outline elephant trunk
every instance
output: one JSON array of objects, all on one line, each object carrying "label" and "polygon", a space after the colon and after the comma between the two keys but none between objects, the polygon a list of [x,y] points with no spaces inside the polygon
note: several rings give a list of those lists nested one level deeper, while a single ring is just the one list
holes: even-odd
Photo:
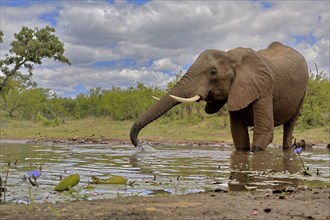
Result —
[{"label": "elephant trunk", "polygon": [[175,99],[175,96],[186,98],[190,98],[195,91],[194,88],[191,88],[191,84],[194,82],[193,79],[196,74],[195,70],[191,67],[188,71],[173,88],[150,108],[146,111],[136,120],[132,126],[130,131],[130,135],[131,143],[135,146],[139,145],[138,135],[141,130],[150,123],[157,119],[163,115],[172,108],[182,102]]},{"label": "elephant trunk", "polygon": [[131,128],[130,132],[130,136],[131,142],[134,146],[138,146],[139,144],[138,135],[141,130],[150,123],[152,122],[164,114],[179,103],[173,99],[167,94],[158,101],[149,109],[142,114],[134,123]]}]

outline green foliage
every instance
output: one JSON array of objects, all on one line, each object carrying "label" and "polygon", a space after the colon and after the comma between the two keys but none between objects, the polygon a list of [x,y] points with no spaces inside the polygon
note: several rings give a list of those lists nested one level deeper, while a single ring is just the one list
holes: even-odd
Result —
[{"label": "green foliage", "polygon": [[21,79],[15,80],[10,80],[8,86],[10,89],[5,93],[1,94],[0,99],[0,108],[2,111],[7,113],[9,117],[14,118],[18,118],[30,120],[34,120],[41,123],[45,126],[56,125],[63,123],[63,118],[65,114],[65,109],[63,105],[61,100],[48,89],[38,88],[34,86],[25,86]]},{"label": "green foliage", "polygon": [[59,118],[57,118],[50,120],[52,119],[48,119],[40,113],[37,113],[35,121],[39,122],[44,126],[57,126],[61,124],[62,122],[63,121]]},{"label": "green foliage", "polygon": [[136,88],[131,87],[126,90],[119,88],[115,88],[115,87],[110,90],[103,90],[100,88],[91,89],[88,95],[81,94],[76,97],[75,102],[75,118],[83,118],[89,116],[107,116],[112,118],[116,120],[123,120],[134,119],[138,117],[142,112],[152,105],[155,101],[151,96],[160,96],[165,93],[156,87],[145,87],[142,83],[138,83]]},{"label": "green foliage", "polygon": [[1,109],[7,112],[10,117],[15,117],[19,115],[20,116],[27,119],[32,119],[35,114],[36,109],[39,109],[43,104],[46,98],[48,90],[39,88],[34,88],[28,89],[22,86],[21,80],[10,80],[10,90],[8,90],[6,94],[1,94],[0,99]]},{"label": "green foliage", "polygon": [[[10,55],[6,54],[4,59],[0,60],[0,69],[3,74],[0,78],[0,94],[8,91],[7,87],[10,82],[11,78],[19,78],[24,77],[19,71],[17,71],[23,67],[27,69],[28,73],[25,77],[29,77],[32,76],[32,72],[35,64],[42,65],[42,59],[47,58],[57,61],[65,63],[70,64],[69,59],[64,56],[64,44],[54,35],[55,29],[51,27],[47,26],[41,29],[36,28],[32,29],[25,27],[18,33],[14,35],[15,40],[10,44],[11,48],[9,49]],[[0,43],[2,43],[2,37],[4,33],[0,32]]]},{"label": "green foliage", "polygon": [[318,72],[316,67],[316,73],[310,72],[307,91],[301,115],[298,121],[298,125],[299,125],[305,128],[308,128],[320,126],[329,125],[330,115],[330,83],[328,77],[327,79],[324,72]]}]

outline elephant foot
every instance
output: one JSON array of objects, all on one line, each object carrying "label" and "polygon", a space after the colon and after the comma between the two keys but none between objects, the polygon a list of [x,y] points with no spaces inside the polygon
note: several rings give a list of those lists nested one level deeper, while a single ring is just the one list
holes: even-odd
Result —
[{"label": "elephant foot", "polygon": [[248,147],[244,148],[236,148],[237,151],[242,151],[246,152],[250,151],[250,148]]},{"label": "elephant foot", "polygon": [[282,147],[284,149],[292,149],[294,146],[294,144],[290,145],[291,144],[283,144]]},{"label": "elephant foot", "polygon": [[253,146],[251,150],[251,152],[255,152],[264,151],[264,149],[256,146]]}]

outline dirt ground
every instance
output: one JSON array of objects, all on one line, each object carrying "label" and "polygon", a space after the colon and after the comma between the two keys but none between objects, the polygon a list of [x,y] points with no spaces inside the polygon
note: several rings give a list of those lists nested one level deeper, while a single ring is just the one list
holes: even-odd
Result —
[{"label": "dirt ground", "polygon": [[[62,203],[47,203],[27,205],[19,204],[0,204],[0,220],[14,220],[45,219],[50,220],[55,219],[76,220],[74,219],[84,220],[126,219],[130,220],[141,219],[145,220],[152,219],[178,219],[182,220],[207,219],[263,219],[267,220],[276,219],[284,220],[289,219],[330,219],[330,188],[301,188],[294,189],[272,190],[261,191],[227,192],[224,191],[199,193],[177,196],[154,196],[144,197],[140,196],[124,197],[114,199],[70,202]],[[80,140],[69,140],[75,142]],[[84,139],[84,144],[88,141]]]},{"label": "dirt ground", "polygon": [[284,219],[330,219],[330,188],[320,188],[306,189],[302,188],[285,192],[276,190],[277,191],[249,192],[213,192],[190,194],[181,196],[129,197],[124,197],[113,199],[89,201],[80,201],[54,204],[48,203],[29,205],[24,205],[8,204],[0,205],[0,219],[5,220],[11,219],[16,220],[25,219],[77,219],[81,220],[94,219],[102,220],[109,219],[126,219],[130,220],[137,219],[178,219],[182,220],[207,219]]}]

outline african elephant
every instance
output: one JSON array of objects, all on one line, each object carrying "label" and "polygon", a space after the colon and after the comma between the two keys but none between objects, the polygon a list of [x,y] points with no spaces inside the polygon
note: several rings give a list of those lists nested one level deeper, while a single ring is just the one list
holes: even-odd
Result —
[{"label": "african elephant", "polygon": [[[234,144],[237,150],[247,150],[256,151],[265,150],[273,140],[274,126],[283,125],[283,149],[292,147],[292,137],[294,126],[303,103],[306,91],[308,79],[308,69],[307,64],[303,56],[295,50],[278,42],[273,42],[265,49],[258,51],[248,48],[237,48],[227,51],[209,49],[200,54],[196,60],[181,79],[170,91],[139,117],[131,127],[130,138],[133,145],[139,145],[138,134],[145,126],[161,116],[173,107],[182,102],[206,101],[205,111],[209,114],[217,113],[226,103],[229,111],[231,131]],[[247,126],[254,126],[252,143],[251,148]]]}]

